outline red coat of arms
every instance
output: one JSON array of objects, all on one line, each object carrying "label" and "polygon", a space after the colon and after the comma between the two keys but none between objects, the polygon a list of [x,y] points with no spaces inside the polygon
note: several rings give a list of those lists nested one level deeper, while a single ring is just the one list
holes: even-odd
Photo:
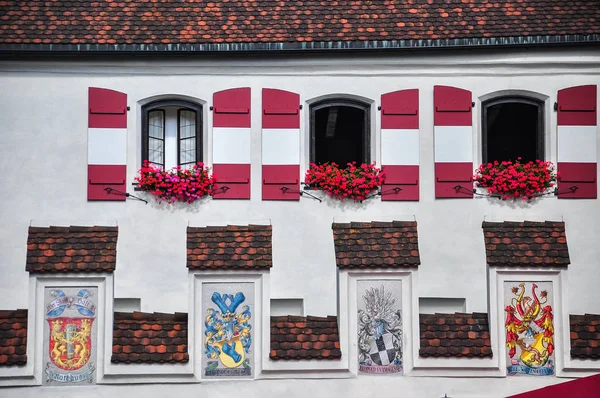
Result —
[{"label": "red coat of arms", "polygon": [[91,337],[93,318],[74,318],[60,317],[58,318],[48,319],[50,329],[49,348],[49,356],[53,364],[64,370],[77,370],[84,366],[90,358],[92,345]]}]

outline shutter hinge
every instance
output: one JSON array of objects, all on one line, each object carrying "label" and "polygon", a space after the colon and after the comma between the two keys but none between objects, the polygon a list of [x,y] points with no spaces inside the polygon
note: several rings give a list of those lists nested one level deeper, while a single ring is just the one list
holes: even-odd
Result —
[{"label": "shutter hinge", "polygon": [[379,105],[377,109],[380,111],[381,111],[382,107],[381,109],[381,105],[380,107]]},{"label": "shutter hinge", "polygon": [[556,101],[554,104],[554,111],[558,111],[558,104]]},{"label": "shutter hinge", "polygon": [[213,106],[211,106],[208,108],[212,111],[213,110]]},{"label": "shutter hinge", "polygon": [[130,111],[130,107],[128,105],[127,107],[127,111]]},{"label": "shutter hinge", "polygon": [[299,106],[300,111],[302,108],[303,110],[303,106],[301,103]]},{"label": "shutter hinge", "polygon": [[473,109],[475,106],[475,102],[472,102],[471,104]]}]

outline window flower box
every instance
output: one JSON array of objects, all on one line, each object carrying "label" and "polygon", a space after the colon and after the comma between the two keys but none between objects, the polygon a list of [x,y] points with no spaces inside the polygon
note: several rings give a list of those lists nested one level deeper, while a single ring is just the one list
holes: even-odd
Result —
[{"label": "window flower box", "polygon": [[551,162],[538,160],[522,163],[520,158],[515,161],[506,161],[483,164],[476,170],[474,178],[477,187],[487,188],[488,193],[492,196],[498,196],[503,200],[520,198],[524,200],[528,200],[546,193],[548,190],[556,185],[558,175],[555,171],[555,167]]},{"label": "window flower box", "polygon": [[134,181],[138,184],[138,188],[142,191],[148,192],[155,196],[159,203],[165,201],[169,203],[182,202],[190,204],[197,200],[212,194],[215,180],[208,168],[205,168],[203,163],[198,163],[187,169],[183,169],[178,166],[170,170],[163,170],[158,167],[151,164],[147,161],[144,161],[143,167],[138,171],[139,175],[135,177]]},{"label": "window flower box", "polygon": [[358,165],[354,162],[347,164],[347,167],[343,168],[336,164],[330,162],[318,165],[311,163],[305,177],[305,183],[308,187],[326,192],[329,196],[342,201],[345,199],[351,199],[358,202],[365,200],[369,194],[381,187],[384,182],[385,178],[383,171],[374,164],[364,164]]}]

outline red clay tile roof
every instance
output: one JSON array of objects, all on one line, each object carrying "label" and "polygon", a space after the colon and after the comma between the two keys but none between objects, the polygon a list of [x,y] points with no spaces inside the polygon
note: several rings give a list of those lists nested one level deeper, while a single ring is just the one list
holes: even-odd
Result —
[{"label": "red clay tile roof", "polygon": [[419,357],[425,357],[492,357],[488,318],[487,314],[483,313],[463,314],[458,313],[454,314],[420,314],[420,344]]},{"label": "red clay tile roof", "polygon": [[392,222],[381,222],[361,223],[357,222],[347,223],[336,223],[332,224],[336,257],[336,261],[339,268],[370,268],[381,267],[386,268],[419,266],[420,262],[418,243],[417,222],[408,222],[394,221]]},{"label": "red clay tile roof", "polygon": [[317,359],[339,359],[341,356],[337,316],[319,317],[309,316],[305,317],[295,316],[275,316],[271,318],[271,339],[270,358],[274,360],[288,360],[292,359],[296,360]]},{"label": "red clay tile roof", "polygon": [[140,312],[128,313],[115,312],[114,316],[113,337],[113,346],[111,362],[116,363],[184,363],[189,361],[188,346],[188,313],[163,314],[159,313],[144,313]]},{"label": "red clay tile roof", "polygon": [[583,315],[569,315],[570,324],[571,356],[573,358],[584,359],[600,359],[600,315],[588,314]]},{"label": "red clay tile roof", "polygon": [[180,43],[259,43],[321,42],[441,39],[563,35],[585,35],[600,34],[600,8],[597,1],[515,0],[493,1],[450,1],[340,0],[335,2],[320,0],[266,0],[254,1],[220,0],[157,1],[143,0],[101,0],[96,2],[31,0],[27,1],[0,1],[2,12],[0,19],[0,43],[61,44],[161,44]]},{"label": "red clay tile roof", "polygon": [[250,269],[268,269],[272,267],[272,227],[264,225],[251,225],[247,226],[207,227],[198,228],[187,227],[187,267],[191,270],[237,269],[243,270]]},{"label": "red clay tile roof", "polygon": [[488,265],[496,266],[567,266],[570,262],[564,222],[529,222],[483,222],[484,237]]},{"label": "red clay tile roof", "polygon": [[27,338],[28,311],[23,309],[17,310],[0,310],[0,367],[5,366],[21,366],[26,364],[27,360],[26,352]]},{"label": "red clay tile roof", "polygon": [[41,273],[74,272],[114,272],[116,265],[116,251],[118,227],[84,227],[73,226],[69,227],[51,227],[43,228],[30,226],[28,240],[26,270],[30,272]]}]

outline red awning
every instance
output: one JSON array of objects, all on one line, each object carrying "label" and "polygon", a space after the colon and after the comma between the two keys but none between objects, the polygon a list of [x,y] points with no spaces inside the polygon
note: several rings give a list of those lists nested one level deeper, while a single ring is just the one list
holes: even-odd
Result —
[{"label": "red awning", "polygon": [[511,396],[506,398],[596,398],[600,397],[600,374],[550,386],[535,390]]}]

